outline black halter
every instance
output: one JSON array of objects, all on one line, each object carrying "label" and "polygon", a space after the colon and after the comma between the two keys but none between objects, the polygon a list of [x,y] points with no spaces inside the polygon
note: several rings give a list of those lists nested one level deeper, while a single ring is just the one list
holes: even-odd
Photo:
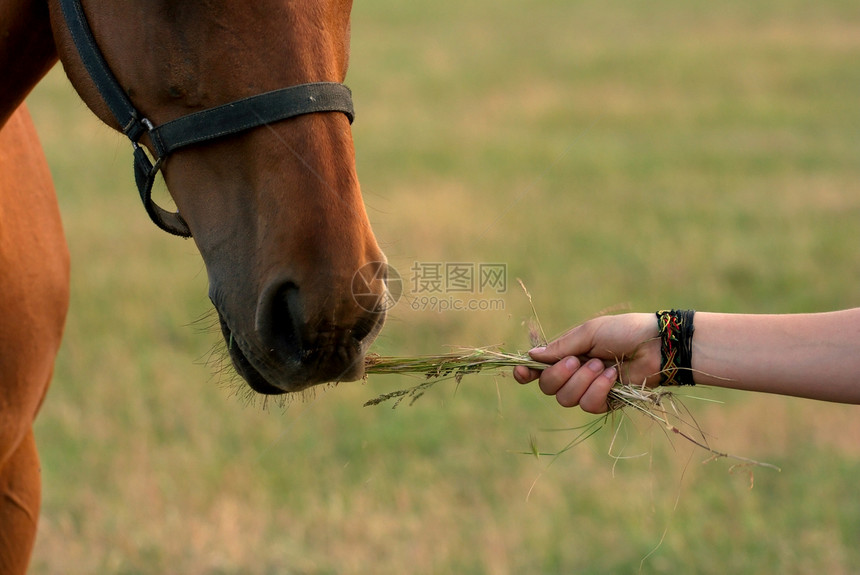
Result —
[{"label": "black halter", "polygon": [[[154,180],[168,154],[180,148],[219,138],[300,115],[319,112],[335,111],[344,113],[351,123],[354,117],[351,91],[342,84],[334,82],[321,82],[298,85],[253,96],[184,116],[156,127],[137,110],[110,70],[96,43],[79,0],[60,0],[63,14],[77,50],[90,76],[127,137],[131,140],[134,150],[134,168],[135,178],[145,209],[155,224],[169,233],[183,237],[191,237],[191,231],[180,214],[165,210],[153,202],[151,195]],[[148,134],[155,152],[154,164],[138,143],[143,134]]]}]

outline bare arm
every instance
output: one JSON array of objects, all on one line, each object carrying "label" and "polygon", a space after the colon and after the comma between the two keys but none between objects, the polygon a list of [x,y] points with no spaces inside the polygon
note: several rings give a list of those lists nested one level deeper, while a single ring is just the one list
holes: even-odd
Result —
[{"label": "bare arm", "polygon": [[694,378],[697,383],[846,403],[860,403],[860,308],[829,313],[784,315],[748,315],[696,313],[692,366],[696,371]]},{"label": "bare arm", "polygon": [[[695,383],[752,391],[757,391],[846,403],[860,404],[860,308],[817,314],[753,315],[696,312],[692,360]],[[554,365],[541,372],[518,367],[514,372],[515,378],[523,384],[538,378],[542,390],[566,406],[581,405],[585,411],[599,413],[606,410],[606,395],[618,375],[612,366],[619,359],[621,379],[628,383],[654,385],[659,382],[660,349],[656,319],[653,314],[627,314],[597,318],[574,328],[544,348],[536,348],[530,352],[534,358]]]}]

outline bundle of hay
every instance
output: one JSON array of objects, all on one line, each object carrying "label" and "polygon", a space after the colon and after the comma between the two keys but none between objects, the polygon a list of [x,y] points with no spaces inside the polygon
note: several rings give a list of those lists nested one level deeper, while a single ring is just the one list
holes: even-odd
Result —
[{"label": "bundle of hay", "polygon": [[[490,347],[478,348],[463,348],[451,353],[408,357],[397,357],[368,354],[365,364],[365,376],[389,374],[417,376],[422,379],[418,384],[383,394],[366,402],[366,407],[390,402],[394,409],[407,399],[411,405],[431,387],[440,381],[452,378],[459,384],[465,376],[478,373],[504,375],[517,365],[539,370],[546,369],[549,365],[533,360],[525,353],[512,353]],[[763,466],[778,470],[776,466],[716,450],[709,445],[705,433],[701,430],[690,412],[670,388],[663,387],[649,388],[644,385],[631,385],[617,380],[608,395],[608,413],[598,418],[597,425],[589,425],[565,447],[564,451],[586,439],[598,430],[612,415],[629,411],[641,414],[658,423],[669,433],[679,436],[705,450],[714,458],[731,458],[745,465]]]}]

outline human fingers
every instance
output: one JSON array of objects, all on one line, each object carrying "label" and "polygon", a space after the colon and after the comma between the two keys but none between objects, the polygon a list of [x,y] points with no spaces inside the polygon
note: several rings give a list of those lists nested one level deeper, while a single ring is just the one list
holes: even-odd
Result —
[{"label": "human fingers", "polygon": [[573,407],[580,404],[581,399],[593,383],[603,374],[606,369],[600,359],[592,358],[578,369],[559,387],[555,393],[556,398],[559,404],[565,407]]},{"label": "human fingers", "polygon": [[582,365],[578,358],[574,357],[566,357],[547,368],[539,375],[539,387],[544,394],[549,395],[555,395],[558,391]]},{"label": "human fingers", "polygon": [[514,379],[521,384],[525,384],[539,378],[541,371],[529,368],[525,366],[516,366],[513,370]]},{"label": "human fingers", "polygon": [[616,382],[618,373],[615,366],[610,366],[602,371],[592,382],[587,388],[579,400],[579,406],[583,411],[594,414],[599,414],[607,412],[609,408],[608,399],[608,395],[611,389]]}]

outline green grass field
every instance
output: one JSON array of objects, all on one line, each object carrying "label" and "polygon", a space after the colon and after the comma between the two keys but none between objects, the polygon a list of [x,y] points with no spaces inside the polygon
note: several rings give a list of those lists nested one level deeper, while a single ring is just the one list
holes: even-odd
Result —
[{"label": "green grass field", "polygon": [[[717,448],[777,464],[783,472],[756,469],[751,490],[749,472],[715,460],[641,419],[619,420],[558,459],[525,455],[533,438],[541,450],[559,449],[576,433],[546,431],[583,425],[592,419],[506,377],[478,376],[440,384],[412,406],[362,408],[364,401],[415,381],[388,377],[326,389],[284,408],[247,404],[205,363],[220,335],[199,327],[208,309],[205,271],[193,243],[169,237],[149,223],[134,189],[128,143],[92,117],[56,68],[28,99],[53,170],[73,260],[72,307],[54,381],[37,423],[44,478],[44,502],[32,572],[53,574],[598,573],[856,573],[860,568],[860,418],[855,407],[706,389],[695,393],[724,403],[685,400]],[[358,114],[354,129],[359,175],[377,237],[408,288],[375,347],[384,354],[438,353],[449,345],[527,347],[528,304],[514,278],[526,281],[547,331],[554,334],[605,309],[652,310],[670,306],[734,312],[807,312],[860,305],[860,6],[855,0],[682,1],[678,0],[413,2],[356,1],[350,74]],[[496,311],[427,311],[411,281],[414,263],[505,263],[509,287]]]}]

